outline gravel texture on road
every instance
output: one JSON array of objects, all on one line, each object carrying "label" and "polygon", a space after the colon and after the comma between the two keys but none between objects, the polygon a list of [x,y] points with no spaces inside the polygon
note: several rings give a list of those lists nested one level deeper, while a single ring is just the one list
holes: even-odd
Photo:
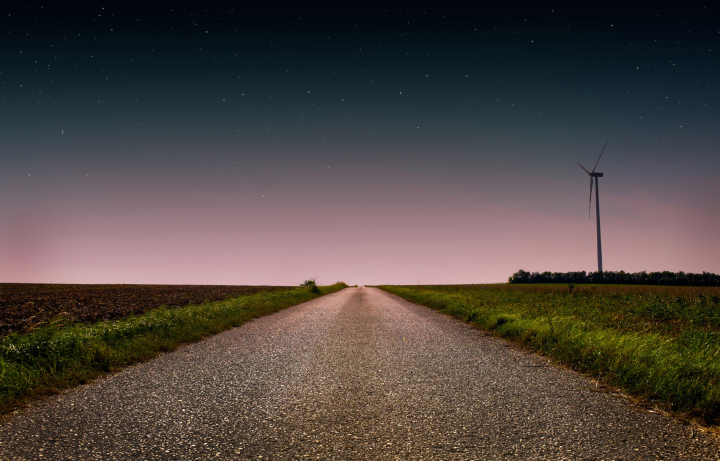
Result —
[{"label": "gravel texture on road", "polygon": [[633,407],[623,396],[596,391],[594,382],[454,319],[373,288],[349,288],[254,321],[30,406],[0,420],[0,460],[82,460],[387,459],[466,460],[515,459],[582,460],[637,459],[720,460],[719,439],[659,414]]}]

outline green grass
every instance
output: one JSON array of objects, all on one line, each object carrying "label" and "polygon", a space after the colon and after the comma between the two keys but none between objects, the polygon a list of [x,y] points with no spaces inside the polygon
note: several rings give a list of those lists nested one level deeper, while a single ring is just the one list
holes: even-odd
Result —
[{"label": "green grass", "polygon": [[314,290],[303,288],[281,291],[265,292],[219,301],[170,309],[165,307],[152,310],[144,314],[123,319],[92,324],[69,323],[61,317],[40,328],[25,334],[12,334],[0,339],[0,412],[6,412],[31,397],[49,393],[85,382],[100,375],[152,357],[162,351],[173,350],[181,344],[191,342],[242,324],[247,321],[346,288],[344,282],[325,287],[318,287]]},{"label": "green grass", "polygon": [[702,417],[708,425],[720,423],[720,290],[713,288],[618,286],[597,287],[588,285],[571,286],[556,285],[380,286],[385,290],[409,300],[471,322],[502,337],[521,343],[582,371],[601,376],[631,393],[658,402],[665,402],[675,411]]}]

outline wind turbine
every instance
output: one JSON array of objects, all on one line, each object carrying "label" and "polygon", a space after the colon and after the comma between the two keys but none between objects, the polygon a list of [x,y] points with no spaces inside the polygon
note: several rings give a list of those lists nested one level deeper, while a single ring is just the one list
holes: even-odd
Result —
[{"label": "wind turbine", "polygon": [[590,177],[590,187],[589,210],[589,217],[590,219],[590,214],[592,198],[593,182],[593,178],[594,178],[596,193],[596,211],[597,233],[597,243],[598,265],[598,272],[603,273],[602,262],[601,236],[600,223],[599,198],[598,178],[603,177],[603,173],[595,172],[597,166],[607,144],[607,141],[601,152],[592,171],[589,171],[580,164],[578,164]]}]

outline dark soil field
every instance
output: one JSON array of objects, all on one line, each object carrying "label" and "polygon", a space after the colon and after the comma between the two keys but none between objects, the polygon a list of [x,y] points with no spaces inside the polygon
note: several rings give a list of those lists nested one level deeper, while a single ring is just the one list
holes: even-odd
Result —
[{"label": "dark soil field", "polygon": [[165,305],[174,307],[219,300],[266,291],[286,290],[293,287],[275,286],[196,285],[126,285],[38,284],[4,283],[0,285],[0,337],[15,332],[22,333],[60,316],[69,321],[88,323],[104,320],[116,319],[146,312],[151,309]]}]

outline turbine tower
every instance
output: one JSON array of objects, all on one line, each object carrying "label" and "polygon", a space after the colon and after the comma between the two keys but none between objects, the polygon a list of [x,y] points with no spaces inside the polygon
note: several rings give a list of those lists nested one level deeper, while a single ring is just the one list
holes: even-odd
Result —
[{"label": "turbine tower", "polygon": [[599,196],[598,178],[603,177],[603,173],[595,172],[597,166],[607,144],[607,141],[601,152],[592,171],[589,171],[578,162],[578,164],[590,177],[590,187],[589,210],[589,220],[590,218],[590,214],[592,198],[593,182],[593,178],[595,183],[596,197],[596,212],[597,234],[597,244],[598,266],[598,272],[603,273],[602,262],[601,233],[600,226]]}]

